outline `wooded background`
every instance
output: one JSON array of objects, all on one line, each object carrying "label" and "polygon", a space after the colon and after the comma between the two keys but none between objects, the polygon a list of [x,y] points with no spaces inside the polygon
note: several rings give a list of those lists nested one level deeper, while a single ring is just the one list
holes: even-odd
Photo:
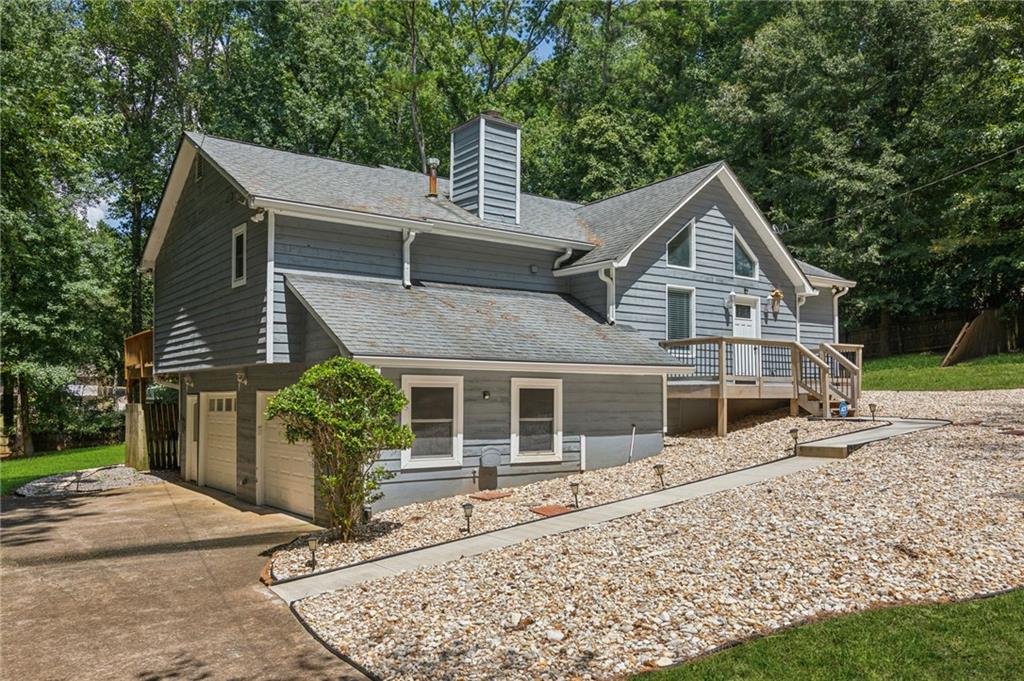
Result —
[{"label": "wooded background", "polygon": [[[1011,152],[1024,144],[1024,2],[892,2],[814,3],[410,0],[406,2],[31,1],[3,0],[0,33],[2,176],[0,211],[3,256],[0,325],[6,410],[15,385],[40,419],[75,371],[116,378],[123,336],[149,326],[150,286],[135,270],[181,130],[191,129],[286,149],[367,163],[423,170],[430,155],[447,161],[448,131],[481,110],[494,108],[523,126],[523,186],[526,191],[580,201],[596,199],[719,159],[728,160],[796,256],[860,282],[843,301],[844,325],[878,325],[945,312],[1020,305],[1024,292],[1024,154]],[[106,204],[105,219],[90,227],[85,208]]]}]

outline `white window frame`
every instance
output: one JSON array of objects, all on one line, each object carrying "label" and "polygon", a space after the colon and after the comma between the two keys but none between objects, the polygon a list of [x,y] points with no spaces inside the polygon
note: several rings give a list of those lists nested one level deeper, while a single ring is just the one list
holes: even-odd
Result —
[{"label": "white window frame", "polygon": [[[233,289],[246,284],[247,276],[247,225],[244,223],[232,229],[231,237],[230,260],[231,284]],[[237,237],[240,233],[242,237],[242,247],[243,251],[242,264],[242,275],[236,278],[235,267],[236,254],[235,250]]]},{"label": "white window frame", "polygon": [[665,317],[665,340],[677,340],[669,337],[670,318],[669,317],[669,295],[671,291],[682,291],[689,292],[691,296],[690,323],[691,338],[695,338],[698,336],[696,326],[697,289],[693,287],[671,284],[667,284],[665,288],[665,299],[664,303]]},{"label": "white window frame", "polygon": [[402,375],[402,389],[407,401],[401,415],[401,423],[411,428],[412,387],[447,387],[453,389],[453,418],[452,455],[448,457],[424,458],[413,459],[411,447],[401,451],[401,469],[431,469],[461,467],[463,460],[463,407],[464,381],[462,376],[429,375]]},{"label": "white window frame", "polygon": [[[686,225],[679,230],[668,239],[665,243],[666,266],[673,269],[678,269],[690,271],[696,270],[696,222],[694,217],[686,223]],[[686,230],[690,230],[691,247],[690,256],[690,264],[687,266],[672,264],[669,257],[669,244]]]},{"label": "white window frame", "polygon": [[[733,276],[737,278],[758,281],[760,272],[758,259],[738,230],[734,228],[733,233],[734,238],[733,243]],[[752,277],[741,275],[736,272],[736,265],[735,250],[737,243],[745,251],[746,255],[750,258],[754,265],[754,273]]]},{"label": "white window frame", "polygon": [[[511,378],[511,408],[510,417],[511,463],[561,462],[563,458],[563,428],[562,379],[530,378]],[[520,392],[521,388],[529,388],[550,389],[554,391],[553,450],[549,452],[531,453],[521,453],[519,443],[519,422]]]}]

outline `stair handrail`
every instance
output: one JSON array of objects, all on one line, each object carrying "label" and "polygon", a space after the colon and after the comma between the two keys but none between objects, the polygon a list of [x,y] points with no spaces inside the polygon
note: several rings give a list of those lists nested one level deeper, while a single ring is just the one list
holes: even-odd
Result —
[{"label": "stair handrail", "polygon": [[823,343],[819,345],[819,349],[833,359],[850,373],[851,379],[851,395],[845,395],[837,389],[833,387],[832,391],[842,398],[849,400],[850,408],[857,409],[860,393],[860,388],[861,368],[856,364],[847,358],[835,347],[831,344],[827,343]]}]

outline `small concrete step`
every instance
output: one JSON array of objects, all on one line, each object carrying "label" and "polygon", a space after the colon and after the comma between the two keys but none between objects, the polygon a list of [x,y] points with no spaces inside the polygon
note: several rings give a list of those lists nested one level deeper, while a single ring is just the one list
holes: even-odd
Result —
[{"label": "small concrete step", "polygon": [[797,454],[801,456],[821,458],[835,458],[840,459],[847,458],[850,454],[850,450],[847,445],[812,444],[797,445]]}]

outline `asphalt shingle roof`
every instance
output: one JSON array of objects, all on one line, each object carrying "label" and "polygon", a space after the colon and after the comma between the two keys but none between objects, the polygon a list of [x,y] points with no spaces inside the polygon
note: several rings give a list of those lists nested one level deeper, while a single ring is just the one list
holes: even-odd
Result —
[{"label": "asphalt shingle roof", "polygon": [[685,196],[722,167],[723,163],[719,161],[665,180],[588,204],[579,209],[578,213],[600,244],[572,265],[583,265],[619,257],[623,255],[660,222],[666,218]]},{"label": "asphalt shingle roof", "polygon": [[285,276],[289,286],[353,355],[364,356],[615,365],[678,366],[677,362],[654,343],[630,327],[608,325],[570,297],[559,294],[429,283],[418,284],[407,290],[399,282],[290,273]]},{"label": "asphalt shingle roof", "polygon": [[224,172],[252,196],[417,220],[439,220],[518,233],[549,237],[587,244],[592,239],[576,212],[579,204],[522,193],[520,225],[485,221],[447,200],[448,182],[444,177],[438,180],[439,197],[426,197],[427,177],[421,173],[389,167],[366,166],[315,156],[284,151],[187,131],[186,137],[200,149]]},{"label": "asphalt shingle roof", "polygon": [[846,277],[840,276],[827,271],[819,267],[812,265],[801,260],[795,260],[805,275],[831,279],[843,282],[856,283]]}]

